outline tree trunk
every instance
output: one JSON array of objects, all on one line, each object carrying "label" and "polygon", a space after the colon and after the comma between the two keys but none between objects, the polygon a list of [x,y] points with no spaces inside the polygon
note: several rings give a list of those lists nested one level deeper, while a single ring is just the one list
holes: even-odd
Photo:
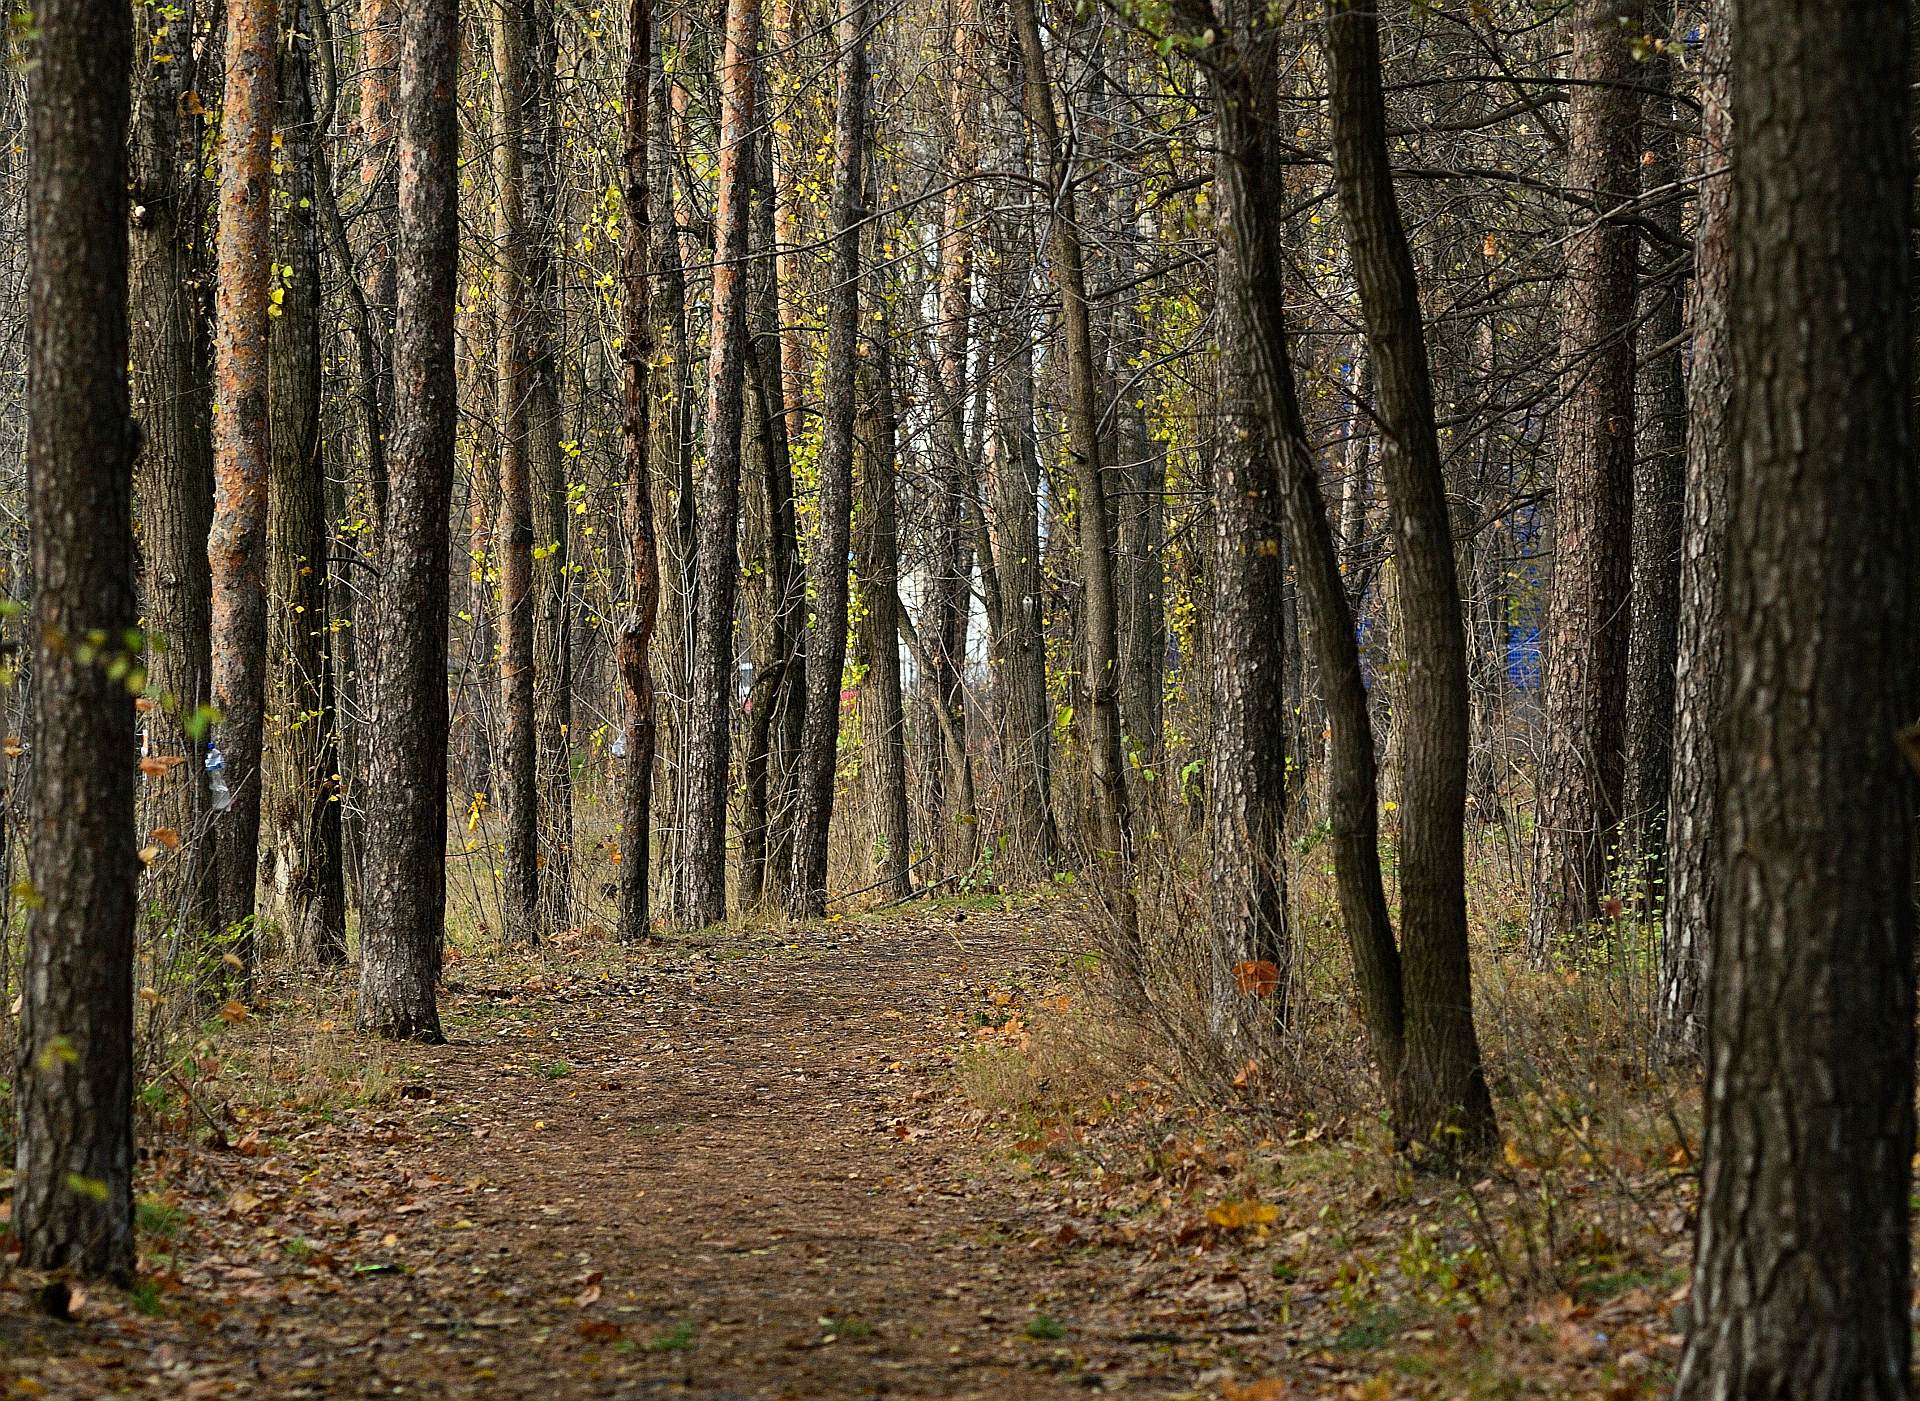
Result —
[{"label": "tree trunk", "polygon": [[1706,960],[1717,915],[1720,874],[1716,853],[1720,828],[1719,718],[1725,644],[1723,562],[1726,537],[1728,452],[1727,421],[1733,384],[1727,323],[1732,231],[1729,219],[1730,178],[1725,172],[1733,148],[1734,121],[1728,100],[1731,0],[1711,0],[1703,17],[1704,38],[1699,93],[1703,111],[1698,167],[1700,186],[1691,313],[1686,447],[1668,828],[1667,899],[1660,971],[1659,1030],[1663,1043],[1682,1055],[1700,1050]]},{"label": "tree trunk", "polygon": [[234,0],[226,6],[225,87],[221,132],[213,385],[218,408],[213,420],[215,502],[208,550],[212,587],[212,678],[214,703],[222,715],[214,734],[222,754],[231,803],[216,826],[220,914],[249,980],[255,958],[254,921],[263,772],[261,768],[267,644],[266,581],[269,483],[268,356],[269,297],[273,280],[270,165],[274,119],[277,7],[273,0]]},{"label": "tree trunk", "polygon": [[1401,895],[1400,953],[1406,1024],[1405,1057],[1393,1105],[1396,1136],[1442,1162],[1468,1161],[1497,1143],[1498,1134],[1474,1025],[1465,889],[1464,836],[1469,733],[1466,649],[1444,468],[1436,429],[1429,364],[1414,265],[1392,182],[1380,67],[1378,11],[1341,0],[1328,11],[1327,32],[1336,181],[1356,274],[1376,383],[1397,573],[1399,664],[1396,729],[1403,735],[1399,856]]},{"label": "tree trunk", "polygon": [[522,142],[528,104],[526,17],[523,0],[506,0],[494,14],[492,39],[495,92],[493,147],[496,181],[496,325],[498,345],[496,393],[499,451],[499,514],[494,538],[500,573],[499,674],[501,690],[500,786],[503,800],[501,894],[503,930],[508,946],[531,947],[540,941],[535,706],[532,494],[528,410],[532,350],[529,326],[526,171]]},{"label": "tree trunk", "polygon": [[1278,482],[1301,601],[1316,649],[1329,729],[1327,817],[1340,908],[1351,952],[1361,1012],[1383,1088],[1392,1096],[1400,1079],[1406,1037],[1400,962],[1384,894],[1379,859],[1377,799],[1372,732],[1353,620],[1293,378],[1285,309],[1285,257],[1269,215],[1284,199],[1272,134],[1278,128],[1272,89],[1275,35],[1254,17],[1234,15],[1221,25],[1224,39],[1214,54],[1213,94],[1222,151],[1220,194],[1229,211],[1223,242],[1230,251],[1233,275],[1225,292],[1246,305],[1253,377]]},{"label": "tree trunk", "polygon": [[[1667,810],[1671,773],[1687,417],[1686,389],[1681,355],[1686,281],[1669,243],[1643,240],[1644,320],[1639,332],[1639,431],[1632,489],[1630,634],[1626,707],[1625,831],[1622,851],[1648,910],[1657,909],[1665,885]],[[1672,96],[1674,62],[1668,47],[1657,47],[1643,65],[1640,82],[1654,93],[1643,114],[1641,188],[1655,202],[1645,216],[1677,243],[1680,231],[1678,126],[1681,114]],[[1673,0],[1651,0],[1648,29],[1661,46],[1674,43]]]},{"label": "tree trunk", "polygon": [[1539,770],[1528,937],[1533,957],[1544,959],[1599,918],[1623,799],[1631,512],[1634,454],[1634,345],[1630,333],[1635,303],[1635,233],[1610,213],[1637,193],[1638,74],[1631,47],[1641,32],[1642,0],[1581,0],[1572,13],[1573,51],[1569,104],[1567,184],[1593,204],[1576,209],[1567,245],[1561,324],[1562,361],[1573,378],[1556,424],[1553,501],[1553,563],[1546,619],[1543,748]]},{"label": "tree trunk", "polygon": [[834,140],[826,382],[820,453],[819,531],[809,559],[810,610],[805,718],[797,788],[799,799],[788,912],[796,919],[825,916],[829,832],[833,813],[848,616],[848,559],[853,488],[860,294],[862,199],[866,165],[867,11],[865,0],[840,0],[835,36],[841,53]]},{"label": "tree trunk", "polygon": [[897,427],[893,395],[891,358],[877,340],[866,364],[855,460],[857,501],[854,536],[854,570],[861,604],[856,627],[859,659],[865,673],[859,692],[863,781],[869,795],[881,900],[898,901],[911,897],[904,716],[898,639],[899,605],[898,503],[895,475]]},{"label": "tree trunk", "polygon": [[321,964],[345,963],[346,946],[337,751],[327,598],[329,537],[320,431],[321,361],[318,242],[314,214],[312,149],[325,133],[315,133],[311,81],[310,28],[296,2],[279,81],[283,190],[275,205],[276,315],[269,322],[269,400],[271,415],[271,473],[269,529],[269,714],[277,762],[269,767],[263,867],[279,921],[295,954]]},{"label": "tree trunk", "polygon": [[1012,0],[1012,15],[1023,57],[1026,106],[1035,129],[1051,207],[1051,247],[1055,278],[1060,288],[1069,391],[1068,431],[1075,483],[1086,634],[1083,650],[1085,722],[1082,730],[1089,767],[1088,832],[1101,896],[1114,927],[1117,973],[1129,995],[1140,992],[1146,971],[1132,881],[1132,817],[1126,785],[1118,699],[1117,609],[1104,475],[1101,467],[1095,370],[1082,252],[1073,188],[1073,159],[1062,141],[1033,0]]},{"label": "tree trunk", "polygon": [[361,1029],[393,1039],[443,1041],[434,996],[444,938],[449,540],[455,421],[453,354],[457,220],[458,140],[454,114],[459,29],[455,0],[414,0],[402,19],[398,154],[400,168],[389,521],[380,536],[380,592],[376,651],[384,674],[373,695],[368,731],[368,841],[361,927],[362,957],[358,1021]]},{"label": "tree trunk", "polygon": [[649,137],[654,116],[650,75],[653,18],[651,0],[628,0],[628,45],[622,91],[624,131],[622,206],[626,222],[621,247],[622,311],[624,513],[628,556],[628,596],[615,646],[624,702],[623,731],[626,754],[621,791],[621,859],[617,939],[631,945],[650,935],[650,865],[652,794],[657,729],[650,653],[660,591],[650,472],[652,394],[651,368],[656,350],[656,330],[650,278],[653,246]]},{"label": "tree trunk", "polygon": [[[1254,399],[1246,365],[1251,337],[1244,298],[1223,297],[1218,414],[1222,442],[1212,459],[1213,569],[1211,671],[1212,747],[1209,759],[1209,911],[1212,923],[1211,1020],[1214,1035],[1236,1063],[1260,1051],[1285,1022],[1294,969],[1286,899],[1287,725],[1283,676],[1286,658],[1282,605],[1286,568],[1281,542],[1285,525],[1265,419]],[[1231,252],[1222,252],[1222,282],[1233,282]],[[1230,222],[1237,212],[1229,202],[1219,216]]]},{"label": "tree trunk", "polygon": [[127,193],[131,11],[118,0],[47,0],[36,8],[28,125],[29,281],[28,502],[34,575],[35,807],[28,872],[38,896],[27,937],[15,1071],[17,1138],[12,1223],[24,1266],[132,1281],[135,1262],[133,1219],[133,939],[138,865],[129,844],[134,814],[134,708],[127,681],[138,666],[131,511],[132,431],[129,396]]},{"label": "tree trunk", "polygon": [[141,831],[172,831],[181,839],[177,848],[162,847],[148,874],[148,898],[174,925],[178,947],[198,958],[203,941],[217,926],[203,717],[195,718],[210,701],[210,568],[205,544],[211,528],[213,491],[205,277],[208,253],[200,231],[195,125],[183,121],[182,108],[190,75],[190,26],[154,7],[139,10],[132,132],[129,144],[131,189],[130,300],[133,400],[141,430],[135,471],[141,523],[142,603],[149,643],[144,748],[152,756],[183,756],[183,763],[142,779]]},{"label": "tree trunk", "polygon": [[744,403],[745,275],[754,115],[754,73],[758,58],[761,0],[729,0],[720,80],[721,119],[708,380],[708,447],[699,484],[697,515],[697,574],[689,723],[686,750],[688,843],[685,882],[675,912],[680,925],[694,929],[721,922],[726,916],[726,800],[736,686],[733,642],[739,520],[740,433]]},{"label": "tree trunk", "polygon": [[1911,1393],[1910,1187],[1914,1137],[1914,779],[1895,738],[1920,707],[1920,499],[1911,454],[1909,6],[1904,0],[1741,0],[1732,99],[1739,127],[1731,199],[1729,492],[1721,828],[1716,845],[1724,885],[1709,972],[1704,1158],[1689,1332],[1675,1392],[1682,1401],[1899,1401]]},{"label": "tree trunk", "polygon": [[574,688],[567,457],[563,450],[557,345],[563,343],[556,243],[558,197],[554,165],[559,156],[556,140],[557,38],[553,0],[527,0],[523,22],[529,64],[520,114],[527,269],[526,333],[528,358],[527,423],[533,552],[530,572],[534,614],[533,643],[538,926],[549,933],[572,927],[573,823],[572,729]]}]

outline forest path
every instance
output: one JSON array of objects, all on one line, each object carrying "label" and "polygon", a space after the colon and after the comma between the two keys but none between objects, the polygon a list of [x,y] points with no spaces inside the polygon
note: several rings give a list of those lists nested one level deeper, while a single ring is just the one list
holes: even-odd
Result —
[{"label": "forest path", "polygon": [[1000,1168],[953,1085],[953,1053],[975,1011],[1011,979],[1057,977],[1065,955],[1059,914],[922,912],[887,923],[867,919],[664,947],[649,961],[510,987],[451,989],[448,1046],[410,1050],[396,1097],[331,1123],[254,1111],[234,1153],[198,1149],[160,1165],[188,1224],[173,1243],[166,1295],[153,1317],[100,1297],[67,1324],[36,1317],[0,1292],[0,1396],[10,1378],[23,1394],[616,1398],[1057,1397],[1110,1389],[1141,1397],[1192,1394],[1194,1368],[1145,1317],[1153,1302],[1120,1261],[1080,1247],[1058,1204]]}]

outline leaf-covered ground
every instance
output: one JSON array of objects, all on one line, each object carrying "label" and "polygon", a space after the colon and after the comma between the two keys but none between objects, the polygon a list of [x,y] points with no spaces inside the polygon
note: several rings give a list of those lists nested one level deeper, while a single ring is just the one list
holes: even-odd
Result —
[{"label": "leaf-covered ground", "polygon": [[325,994],[283,998],[225,1033],[179,1076],[170,1129],[149,1136],[141,1180],[142,1282],[131,1295],[101,1288],[66,1302],[41,1279],[0,1262],[0,1396],[715,1398],[1169,1396],[1655,1395],[1667,1370],[1684,1220],[1630,1244],[1590,1228],[1585,1283],[1563,1293],[1503,1283],[1499,1229],[1479,1248],[1461,1228],[1458,1193],[1399,1180],[1368,1151],[1337,1149],[1264,1120],[1248,1132],[1159,1103],[1150,1077],[1114,1091],[1086,1114],[995,1113],[961,1090],[997,1060],[1025,1055],[1028,1018],[1071,1003],[1072,925],[1041,908],[994,913],[924,908],[912,914],[667,944],[629,960],[589,939],[516,963],[454,966],[446,1047],[372,1051],[345,1033]]}]

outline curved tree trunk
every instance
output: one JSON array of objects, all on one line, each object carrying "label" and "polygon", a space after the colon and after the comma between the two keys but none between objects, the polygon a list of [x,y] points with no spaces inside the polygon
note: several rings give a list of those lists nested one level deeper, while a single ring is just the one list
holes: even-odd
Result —
[{"label": "curved tree trunk", "polygon": [[1338,0],[1328,12],[1327,31],[1335,171],[1374,367],[1395,553],[1401,673],[1395,729],[1403,735],[1400,793],[1400,955],[1406,1024],[1405,1057],[1392,1105],[1397,1137],[1443,1163],[1470,1160],[1497,1142],[1497,1129],[1474,1024],[1465,889],[1464,839],[1469,733],[1466,644],[1416,272],[1392,182],[1381,81],[1378,12]]}]

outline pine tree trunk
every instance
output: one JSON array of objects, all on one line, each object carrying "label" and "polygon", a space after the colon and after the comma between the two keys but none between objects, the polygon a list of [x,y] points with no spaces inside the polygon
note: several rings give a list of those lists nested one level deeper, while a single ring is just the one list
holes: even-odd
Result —
[{"label": "pine tree trunk", "polygon": [[133,439],[128,388],[128,163],[131,12],[120,0],[48,0],[36,7],[28,124],[29,281],[28,502],[35,589],[31,627],[35,692],[35,808],[28,872],[39,900],[28,929],[14,1074],[17,1141],[11,1224],[24,1266],[132,1281],[135,1262],[133,1219],[133,937],[138,866],[129,843],[134,815],[134,707],[116,659],[138,665],[131,508]]},{"label": "pine tree trunk", "polygon": [[1545,658],[1543,746],[1538,775],[1528,938],[1533,957],[1541,960],[1587,930],[1601,914],[1623,803],[1630,538],[1634,452],[1634,343],[1622,330],[1633,322],[1636,289],[1634,229],[1610,213],[1636,195],[1640,99],[1631,44],[1641,32],[1643,0],[1580,0],[1569,21],[1573,40],[1566,182],[1588,202],[1574,208],[1567,248],[1561,315],[1562,359],[1572,379],[1556,423],[1553,498],[1553,566],[1543,634]]},{"label": "pine tree trunk", "polygon": [[223,755],[230,804],[216,825],[220,915],[249,979],[256,950],[254,922],[263,780],[262,749],[267,637],[266,585],[270,440],[267,343],[273,266],[270,162],[274,120],[277,7],[273,0],[235,0],[226,7],[225,90],[221,130],[213,382],[218,409],[213,418],[215,501],[208,551],[212,586],[212,690],[221,718],[213,734]]},{"label": "pine tree trunk", "polygon": [[1727,420],[1733,383],[1727,317],[1731,266],[1730,177],[1725,174],[1735,135],[1729,93],[1731,0],[1710,0],[1703,22],[1701,139],[1696,174],[1701,177],[1691,312],[1685,476],[1681,544],[1671,773],[1667,823],[1668,869],[1658,1015],[1661,1040],[1672,1050],[1686,1055],[1701,1049],[1705,968],[1719,903],[1720,776],[1718,730],[1725,658],[1723,560],[1726,536],[1728,453]]},{"label": "pine tree trunk", "polygon": [[652,366],[657,347],[650,273],[654,246],[649,141],[654,115],[650,77],[653,20],[651,0],[628,0],[628,48],[622,88],[624,131],[622,205],[627,225],[622,243],[623,468],[625,475],[624,513],[628,556],[628,593],[615,646],[624,699],[623,731],[626,754],[621,791],[621,859],[617,939],[630,945],[650,936],[650,849],[657,722],[650,652],[660,592],[651,474],[653,394]]},{"label": "pine tree trunk", "polygon": [[1920,791],[1895,739],[1920,708],[1920,494],[1911,453],[1909,5],[1903,0],[1741,0],[1731,101],[1739,125],[1729,215],[1731,384],[1721,825],[1715,847],[1723,883],[1709,974],[1704,1151],[1689,1333],[1675,1392],[1682,1401],[1904,1401],[1911,1389],[1910,1197],[1914,1146],[1914,811]]}]

